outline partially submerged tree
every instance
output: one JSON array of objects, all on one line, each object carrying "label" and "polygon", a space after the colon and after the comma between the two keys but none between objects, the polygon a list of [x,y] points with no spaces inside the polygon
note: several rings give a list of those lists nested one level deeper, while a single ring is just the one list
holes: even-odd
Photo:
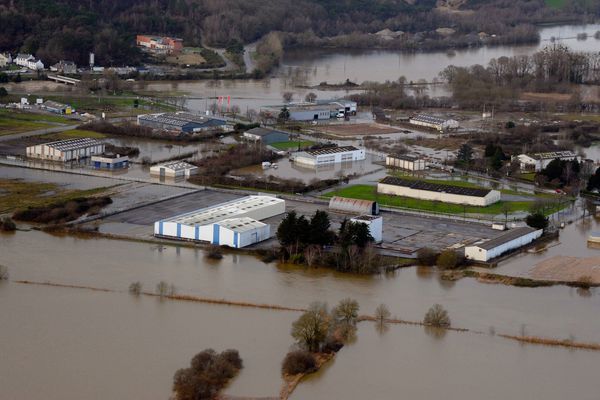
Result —
[{"label": "partially submerged tree", "polygon": [[327,306],[323,303],[315,302],[310,305],[308,310],[299,317],[292,325],[292,329],[291,333],[293,338],[297,341],[299,345],[312,352],[317,352],[326,339],[331,323],[331,318],[327,311]]},{"label": "partially submerged tree", "polygon": [[456,268],[459,264],[459,257],[456,251],[448,249],[440,253],[438,257],[436,262],[437,266],[443,269],[452,269]]},{"label": "partially submerged tree", "polygon": [[142,283],[138,281],[134,282],[132,282],[129,286],[128,290],[130,294],[138,296],[141,294],[142,290]]},{"label": "partially submerged tree", "polygon": [[315,372],[317,369],[317,363],[315,357],[311,352],[304,350],[296,350],[288,353],[284,359],[282,363],[282,374],[293,375],[303,373],[303,374]]},{"label": "partially submerged tree", "polygon": [[333,314],[337,322],[341,322],[352,325],[356,323],[358,317],[359,305],[357,301],[351,298],[347,298],[340,301],[333,311]]},{"label": "partially submerged tree", "polygon": [[451,326],[451,322],[448,314],[446,310],[439,304],[434,304],[427,312],[424,318],[423,322],[425,325],[437,327],[447,328]]},{"label": "partially submerged tree", "polygon": [[375,317],[376,321],[380,323],[384,323],[386,320],[390,318],[391,314],[388,308],[385,304],[380,304],[375,310]]}]

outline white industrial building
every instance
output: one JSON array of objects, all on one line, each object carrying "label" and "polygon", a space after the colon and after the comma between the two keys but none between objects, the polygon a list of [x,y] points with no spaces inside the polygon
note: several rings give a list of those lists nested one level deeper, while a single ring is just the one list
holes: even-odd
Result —
[{"label": "white industrial building", "polygon": [[398,168],[411,171],[420,171],[425,170],[427,165],[425,160],[415,156],[407,155],[387,155],[386,158],[386,166],[394,168]]},{"label": "white industrial building", "polygon": [[364,200],[340,197],[339,196],[335,196],[330,199],[329,208],[333,211],[356,214],[375,215],[379,215],[379,206],[377,202],[368,200]]},{"label": "white industrial building", "polygon": [[183,161],[174,161],[165,163],[152,166],[150,170],[151,175],[157,175],[163,177],[185,177],[187,178],[198,173],[198,167]]},{"label": "white industrial building", "polygon": [[423,200],[438,201],[445,203],[460,204],[475,206],[487,206],[497,202],[501,199],[501,193],[495,190],[479,188],[467,188],[441,184],[431,183],[425,181],[404,179],[390,176],[388,176],[378,183],[377,190],[378,194],[387,194]]},{"label": "white industrial building", "polygon": [[512,161],[516,160],[519,164],[522,171],[533,171],[538,172],[547,167],[550,162],[556,159],[567,161],[577,160],[580,161],[580,157],[575,153],[571,151],[558,151],[554,152],[535,153],[527,154],[521,154],[513,157]]},{"label": "white industrial building", "polygon": [[353,146],[344,146],[342,147],[330,147],[295,153],[292,157],[294,162],[312,167],[316,167],[321,165],[365,160],[366,156],[365,149],[357,148]]},{"label": "white industrial building", "polygon": [[271,196],[248,196],[239,199],[187,213],[160,221],[154,223],[154,234],[158,236],[184,240],[207,242],[217,245],[227,245],[232,247],[241,248],[268,239],[270,235],[270,226],[259,221],[285,213],[285,201]]},{"label": "white industrial building", "polygon": [[95,155],[91,157],[92,167],[99,169],[118,169],[127,168],[129,164],[129,157],[125,155],[115,154],[101,154],[99,155]]},{"label": "white industrial building", "polygon": [[350,221],[356,223],[361,223],[366,224],[369,228],[369,232],[373,238],[375,243],[381,243],[383,240],[383,218],[379,216],[371,215],[364,215],[352,218]]},{"label": "white industrial building", "polygon": [[486,262],[503,254],[511,250],[519,248],[530,243],[542,236],[543,230],[537,230],[531,227],[522,227],[510,230],[498,237],[493,239],[477,243],[473,245],[465,247],[465,257],[470,260]]},{"label": "white industrial building", "polygon": [[459,122],[453,119],[442,118],[423,114],[419,114],[414,116],[410,117],[409,122],[410,124],[424,127],[434,129],[439,131],[443,131],[457,129],[459,128]]},{"label": "white industrial building", "polygon": [[67,161],[77,160],[104,153],[105,148],[105,144],[95,139],[87,138],[78,138],[58,141],[26,147],[26,153],[27,157],[47,160],[68,162]]}]

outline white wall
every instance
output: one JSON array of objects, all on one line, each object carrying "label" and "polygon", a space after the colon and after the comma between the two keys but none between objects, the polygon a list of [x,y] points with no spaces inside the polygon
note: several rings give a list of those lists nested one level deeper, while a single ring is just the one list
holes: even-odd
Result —
[{"label": "white wall", "polygon": [[393,157],[394,156],[386,156],[386,165],[407,170],[414,171],[424,170],[426,168],[426,164],[425,160],[419,159],[414,161],[410,161]]},{"label": "white wall", "polygon": [[486,197],[469,196],[446,193],[412,189],[412,188],[380,183],[378,183],[377,189],[378,193],[383,194],[395,195],[400,196],[424,200],[439,201],[446,203],[459,204],[465,204],[475,206],[486,206],[495,203],[500,200],[501,195],[499,191],[491,190]]},{"label": "white wall", "polygon": [[375,243],[381,243],[383,240],[383,217],[379,217],[369,220],[365,220],[353,218],[350,221],[358,223],[363,223],[369,226],[369,231],[374,240]]},{"label": "white wall", "polygon": [[483,249],[477,245],[465,247],[465,257],[468,259],[486,262],[503,254],[511,250],[521,247],[530,243],[542,236],[543,230],[537,230],[494,248],[487,250]]}]

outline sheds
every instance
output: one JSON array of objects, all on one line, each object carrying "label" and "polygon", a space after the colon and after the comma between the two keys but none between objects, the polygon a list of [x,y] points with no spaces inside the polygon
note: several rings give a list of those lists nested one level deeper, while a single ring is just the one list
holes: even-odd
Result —
[{"label": "sheds", "polygon": [[425,181],[404,179],[390,176],[388,176],[378,183],[377,189],[378,193],[413,198],[423,200],[440,201],[445,203],[462,204],[476,206],[487,206],[500,200],[501,196],[499,191],[489,189],[471,188],[467,188],[443,184],[431,183]]},{"label": "sheds", "polygon": [[379,215],[379,206],[377,202],[368,200],[364,200],[340,197],[335,196],[330,199],[329,208],[334,211],[357,214],[370,215]]},{"label": "sheds", "polygon": [[127,168],[129,163],[129,157],[124,155],[114,154],[102,154],[100,155],[94,155],[91,159],[93,167],[99,169],[118,169]]},{"label": "sheds", "polygon": [[58,141],[37,145],[26,147],[26,153],[27,157],[66,162],[67,161],[77,160],[99,154],[103,153],[105,149],[105,144],[95,139],[87,138],[72,139]]},{"label": "sheds", "polygon": [[317,166],[336,163],[358,161],[365,160],[366,156],[365,149],[357,148],[353,146],[345,146],[341,147],[328,147],[315,150],[311,150],[303,152],[298,152],[293,155],[293,161],[302,164],[312,166]]},{"label": "sheds", "polygon": [[477,243],[473,245],[465,247],[465,258],[472,260],[486,262],[503,254],[511,250],[519,248],[534,241],[542,235],[543,230],[537,230],[531,227],[522,227],[507,231],[507,232],[493,239]]},{"label": "sheds", "polygon": [[522,154],[515,156],[512,160],[519,161],[520,169],[524,171],[534,171],[538,172],[547,167],[550,162],[556,159],[567,161],[577,160],[580,161],[580,157],[575,153],[571,151],[557,151],[553,152],[536,153],[526,154]]},{"label": "sheds", "polygon": [[363,215],[351,219],[350,221],[356,223],[361,223],[366,224],[369,228],[369,232],[373,238],[375,243],[381,243],[383,240],[383,218],[379,216],[369,215]]},{"label": "sheds", "polygon": [[155,222],[154,235],[184,240],[198,241],[242,247],[270,237],[270,226],[268,229],[259,221],[285,213],[285,201],[271,196],[249,196],[197,210]]},{"label": "sheds", "polygon": [[286,132],[265,128],[260,127],[256,127],[247,131],[243,134],[244,138],[255,141],[259,141],[265,144],[270,144],[280,142],[285,142],[289,140],[289,134]]},{"label": "sheds", "polygon": [[418,171],[425,170],[426,166],[426,161],[418,157],[409,155],[398,155],[394,154],[386,156],[386,166],[396,168],[413,171]]},{"label": "sheds", "polygon": [[437,117],[429,115],[421,114],[412,116],[409,120],[409,123],[413,125],[421,126],[441,131],[454,129],[458,129],[459,125],[458,121],[451,119]]},{"label": "sheds", "polygon": [[157,175],[163,177],[189,177],[198,173],[198,167],[183,161],[174,161],[165,163],[156,165],[150,168],[150,173],[153,175]]}]

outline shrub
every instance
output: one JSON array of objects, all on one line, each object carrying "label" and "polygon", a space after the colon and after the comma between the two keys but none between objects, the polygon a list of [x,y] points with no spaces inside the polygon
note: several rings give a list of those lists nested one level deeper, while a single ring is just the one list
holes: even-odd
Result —
[{"label": "shrub", "polygon": [[223,258],[223,254],[222,254],[220,246],[216,245],[211,245],[206,251],[206,257],[210,259],[212,259],[219,260]]},{"label": "shrub", "polygon": [[296,350],[288,353],[285,357],[282,363],[282,374],[293,375],[304,373],[311,373],[316,371],[317,367],[316,360],[313,354],[307,351],[303,350]]},{"label": "shrub", "polygon": [[4,217],[0,222],[0,231],[11,232],[16,230],[16,225],[12,219],[8,217]]},{"label": "shrub", "polygon": [[425,316],[423,323],[428,326],[441,327],[446,328],[451,326],[451,322],[447,312],[441,305],[435,304],[428,310]]},{"label": "shrub", "polygon": [[0,280],[8,280],[9,276],[8,267],[4,266],[5,265],[0,265]]},{"label": "shrub", "polygon": [[453,269],[457,267],[459,263],[459,258],[457,253],[453,250],[444,250],[437,258],[436,262],[439,267],[445,269]]},{"label": "shrub", "polygon": [[581,288],[586,290],[590,289],[593,283],[593,280],[591,276],[585,275],[586,276],[581,276],[577,281],[577,285]]},{"label": "shrub", "polygon": [[128,290],[130,294],[138,296],[141,294],[142,290],[142,286],[141,282],[137,281],[130,284]]},{"label": "shrub", "polygon": [[420,265],[427,266],[432,266],[436,264],[436,260],[438,256],[437,252],[431,248],[425,247],[424,248],[420,248],[417,252],[417,259]]},{"label": "shrub", "polygon": [[156,289],[156,294],[160,296],[160,297],[173,296],[175,293],[175,287],[176,286],[167,284],[167,282],[163,281],[162,281],[157,284]]},{"label": "shrub", "polygon": [[548,225],[548,219],[545,215],[540,212],[536,212],[536,213],[531,214],[526,217],[525,221],[528,226],[538,229],[546,229]]}]

